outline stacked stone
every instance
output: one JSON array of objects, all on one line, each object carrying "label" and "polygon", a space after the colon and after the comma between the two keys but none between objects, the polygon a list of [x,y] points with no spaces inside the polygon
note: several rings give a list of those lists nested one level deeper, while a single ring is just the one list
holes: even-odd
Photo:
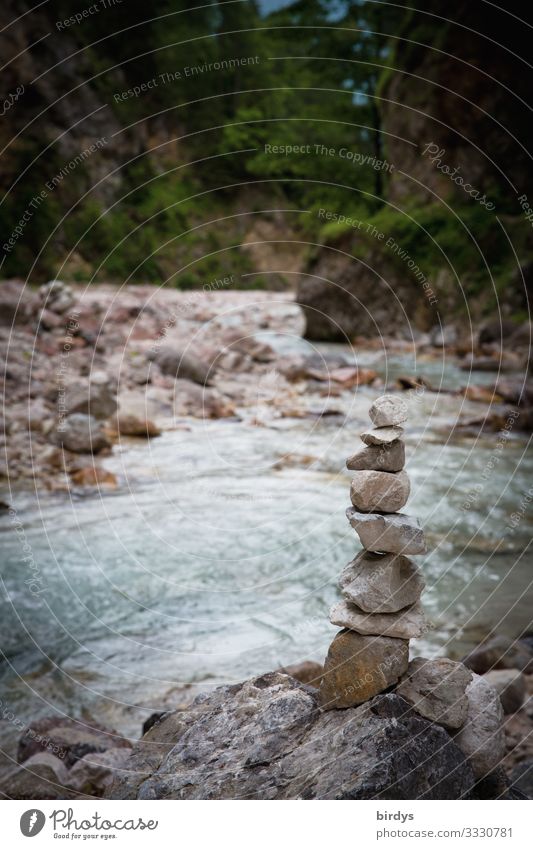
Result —
[{"label": "stacked stone", "polygon": [[374,427],[360,435],[365,447],[347,460],[347,468],[355,472],[351,485],[352,506],[347,511],[348,520],[357,532],[364,549],[342,572],[339,583],[344,599],[330,610],[330,622],[342,627],[329,648],[320,690],[321,705],[326,709],[350,707],[364,702],[396,683],[407,670],[409,655],[409,640],[420,636],[428,627],[419,600],[425,585],[420,572],[409,556],[426,553],[424,533],[417,519],[400,512],[410,495],[410,481],[404,469],[405,449],[402,437],[408,409],[402,398],[386,394],[375,401],[368,412]]}]

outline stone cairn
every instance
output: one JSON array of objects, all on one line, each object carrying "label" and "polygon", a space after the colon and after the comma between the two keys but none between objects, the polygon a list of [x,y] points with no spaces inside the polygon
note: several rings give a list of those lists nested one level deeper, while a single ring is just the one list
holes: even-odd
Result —
[{"label": "stone cairn", "polygon": [[355,473],[351,485],[352,506],[347,511],[348,520],[357,532],[364,549],[342,572],[339,583],[344,599],[330,610],[330,621],[343,628],[330,645],[320,685],[319,698],[323,709],[348,708],[360,705],[380,693],[394,686],[397,695],[422,716],[445,727],[471,764],[476,779],[481,779],[499,766],[506,750],[502,705],[499,695],[486,677],[475,674],[462,663],[446,658],[428,659],[416,656],[409,664],[409,639],[421,636],[429,627],[420,604],[420,597],[425,585],[419,570],[409,556],[426,553],[424,533],[417,519],[400,512],[408,500],[410,489],[409,478],[404,470],[405,456],[402,426],[408,417],[404,399],[385,394],[375,401],[369,412],[374,427],[360,435],[365,447],[347,460],[347,467]]},{"label": "stone cairn", "polygon": [[347,460],[347,468],[355,472],[351,485],[352,506],[347,511],[347,518],[358,534],[364,549],[342,572],[339,583],[344,599],[330,610],[330,622],[342,627],[329,648],[320,690],[320,701],[324,709],[343,708],[359,705],[396,683],[407,671],[409,660],[409,640],[423,634],[429,628],[419,601],[425,584],[418,568],[408,555],[425,554],[426,546],[423,531],[417,519],[399,512],[407,502],[410,492],[409,477],[404,470],[405,452],[402,426],[407,418],[407,405],[401,398],[385,394],[372,403],[369,413],[374,428],[360,434],[365,447]]}]

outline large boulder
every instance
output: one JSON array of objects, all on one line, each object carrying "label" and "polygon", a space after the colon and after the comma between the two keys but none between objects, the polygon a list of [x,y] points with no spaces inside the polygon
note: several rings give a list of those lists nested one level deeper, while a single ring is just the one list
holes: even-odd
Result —
[{"label": "large boulder", "polygon": [[378,697],[366,705],[342,711],[319,712],[316,692],[286,675],[271,673],[240,684],[222,687],[197,699],[189,708],[165,716],[134,748],[131,758],[106,795],[119,799],[457,799],[468,795],[474,784],[472,770],[445,730],[415,715],[405,701],[392,694]]}]

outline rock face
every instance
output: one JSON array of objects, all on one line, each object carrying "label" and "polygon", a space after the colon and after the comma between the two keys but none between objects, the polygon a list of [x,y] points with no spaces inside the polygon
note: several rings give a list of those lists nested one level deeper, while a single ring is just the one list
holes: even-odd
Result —
[{"label": "rock face", "polygon": [[355,471],[372,469],[377,471],[390,472],[398,472],[403,469],[405,462],[405,450],[404,443],[400,440],[396,440],[389,444],[379,446],[375,445],[366,446],[348,459],[346,463],[347,468]]},{"label": "rock face", "polygon": [[511,714],[517,712],[523,705],[526,694],[526,678],[520,670],[505,669],[488,671],[483,677],[498,693],[505,714]]},{"label": "rock face", "polygon": [[345,601],[341,601],[332,607],[330,613],[330,620],[333,624],[350,629],[364,635],[382,635],[407,640],[418,637],[425,633],[430,627],[424,615],[421,605],[417,604],[396,613],[368,613]]},{"label": "rock face", "polygon": [[360,434],[361,440],[367,445],[387,445],[401,438],[403,434],[403,428],[399,427],[385,427],[383,428],[377,428],[366,431]]},{"label": "rock face", "polygon": [[439,658],[434,660],[418,657],[410,663],[406,674],[396,690],[420,715],[449,729],[459,729],[467,720],[469,702],[465,691],[472,679],[472,673],[464,665],[445,658]]},{"label": "rock face", "polygon": [[379,696],[370,703],[350,710],[319,712],[316,694],[286,675],[271,673],[234,686],[223,687],[195,700],[190,708],[165,716],[136,746],[123,773],[118,775],[107,797],[119,799],[373,799],[459,798],[468,795],[473,785],[472,771],[446,732],[412,713],[406,703],[395,695]]},{"label": "rock face", "polygon": [[496,768],[505,755],[505,739],[503,725],[503,711],[498,693],[490,685],[483,677],[474,674],[473,679],[467,688],[468,708],[466,724],[454,735],[454,741],[471,763],[475,777],[481,779]]},{"label": "rock face", "polygon": [[57,441],[65,447],[66,449],[75,453],[89,453],[96,454],[105,448],[109,447],[109,442],[104,433],[101,425],[94,417],[80,413],[76,413],[66,417],[62,423],[61,430],[57,429]]},{"label": "rock face", "polygon": [[392,395],[383,395],[372,404],[369,410],[369,416],[376,428],[389,427],[401,425],[407,420],[407,404],[402,398]]},{"label": "rock face", "polygon": [[405,640],[364,636],[349,630],[338,632],[329,648],[320,689],[320,704],[325,709],[352,707],[363,703],[398,681],[407,668],[408,662],[408,644]]},{"label": "rock face", "polygon": [[417,519],[402,513],[389,515],[362,513],[352,507],[347,510],[346,514],[351,525],[357,532],[363,546],[370,551],[395,553],[408,555],[426,554],[426,546],[423,531]]},{"label": "rock face", "polygon": [[405,471],[394,473],[370,470],[357,471],[352,480],[350,496],[353,506],[357,509],[364,512],[382,511],[391,513],[400,510],[407,502],[410,492],[410,484],[409,479]]},{"label": "rock face", "polygon": [[344,569],[338,581],[345,599],[367,612],[394,613],[418,601],[425,585],[420,572],[412,560],[401,555],[387,554],[378,554],[368,551],[363,551]]}]

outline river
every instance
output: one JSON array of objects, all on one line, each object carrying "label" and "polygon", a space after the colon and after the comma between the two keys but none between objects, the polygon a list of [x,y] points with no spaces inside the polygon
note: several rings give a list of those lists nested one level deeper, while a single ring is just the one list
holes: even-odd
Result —
[{"label": "river", "polygon": [[[382,390],[363,387],[343,399],[329,399],[337,415],[273,419],[264,427],[228,419],[187,422],[188,430],[169,431],[151,442],[127,441],[104,464],[122,480],[117,491],[66,494],[19,491],[12,495],[20,533],[14,533],[13,517],[2,516],[0,529],[4,554],[0,635],[5,657],[1,665],[3,718],[0,724],[3,744],[9,749],[19,734],[13,720],[5,719],[5,707],[20,722],[58,711],[70,716],[89,717],[136,737],[146,716],[180,701],[188,684],[199,690],[306,659],[322,661],[336,629],[328,622],[328,608],[338,597],[337,574],[361,547],[344,514],[349,501],[345,458],[357,449],[368,406]],[[410,422],[406,433],[407,465],[413,488],[407,511],[419,516],[427,532],[430,552],[418,560],[426,579],[425,608],[435,627],[412,646],[412,654],[460,656],[493,628],[514,637],[530,625],[532,605],[531,518],[525,509],[514,531],[505,530],[531,486],[533,460],[526,437],[511,426],[505,439],[498,434],[462,435],[451,429],[462,407],[469,415],[480,408],[454,394],[410,393]],[[422,373],[434,384],[454,389],[466,379],[453,363],[429,358],[414,363],[410,354],[387,358],[374,350],[357,352],[361,364],[375,367],[388,383],[399,373]],[[21,545],[29,545],[41,591],[31,593],[26,583],[32,576]],[[472,383],[489,382],[490,374],[471,375]],[[339,351],[341,346],[322,346],[322,350]]]}]

